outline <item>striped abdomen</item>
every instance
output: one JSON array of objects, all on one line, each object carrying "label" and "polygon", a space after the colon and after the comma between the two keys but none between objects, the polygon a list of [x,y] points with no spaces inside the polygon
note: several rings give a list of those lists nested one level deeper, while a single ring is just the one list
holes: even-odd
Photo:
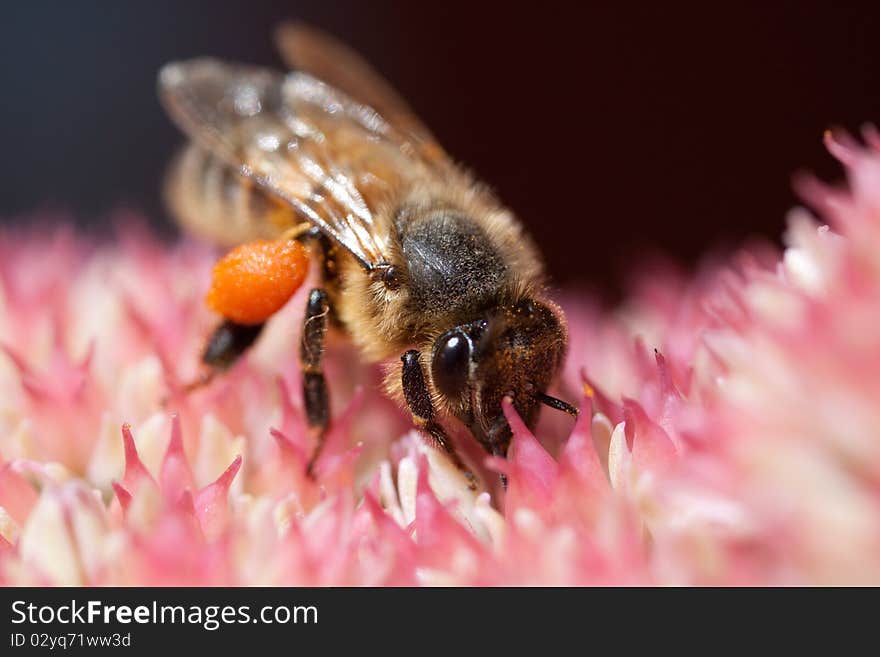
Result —
[{"label": "striped abdomen", "polygon": [[169,207],[175,218],[185,230],[219,245],[229,246],[260,238],[273,238],[296,222],[296,214],[288,205],[267,195],[224,163],[193,144],[189,144],[179,155],[171,166],[166,184],[166,196]]}]

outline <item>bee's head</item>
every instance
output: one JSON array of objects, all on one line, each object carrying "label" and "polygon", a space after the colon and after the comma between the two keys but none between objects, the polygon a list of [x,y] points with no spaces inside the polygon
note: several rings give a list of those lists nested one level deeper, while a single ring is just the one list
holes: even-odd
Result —
[{"label": "bee's head", "polygon": [[512,434],[502,412],[502,399],[509,395],[515,409],[529,427],[533,427],[537,420],[540,403],[549,403],[545,391],[561,366],[566,349],[567,335],[561,312],[557,307],[526,298],[512,305],[494,309],[483,318],[451,329],[438,337],[432,349],[431,378],[435,388],[456,415],[490,453],[505,455]]}]

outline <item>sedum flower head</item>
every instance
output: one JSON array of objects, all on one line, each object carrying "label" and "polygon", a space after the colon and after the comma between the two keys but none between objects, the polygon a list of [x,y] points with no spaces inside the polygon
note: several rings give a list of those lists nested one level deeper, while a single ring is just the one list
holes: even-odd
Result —
[{"label": "sedum flower head", "polygon": [[[249,356],[209,387],[186,394],[183,385],[195,377],[202,343],[214,320],[201,303],[215,254],[195,244],[163,245],[131,220],[112,243],[99,244],[64,229],[7,230],[0,238],[0,577],[4,584],[184,585],[293,585],[878,584],[880,574],[880,314],[880,137],[867,129],[864,146],[845,136],[828,136],[828,148],[848,169],[848,186],[838,189],[805,179],[798,186],[816,215],[803,208],[791,212],[785,250],[751,249],[685,277],[670,270],[645,274],[623,307],[610,313],[573,294],[565,298],[572,343],[559,395],[582,398],[577,423],[547,413],[532,436],[509,405],[504,409],[514,433],[509,459],[488,458],[463,435],[459,441],[490,487],[475,493],[443,455],[425,446],[402,412],[381,394],[380,375],[343,342],[329,345],[328,380],[333,392],[334,420],[313,481],[304,472],[312,446],[304,421],[295,356],[303,298],[300,293],[275,317]],[[510,481],[506,492],[496,484],[500,472]]]}]

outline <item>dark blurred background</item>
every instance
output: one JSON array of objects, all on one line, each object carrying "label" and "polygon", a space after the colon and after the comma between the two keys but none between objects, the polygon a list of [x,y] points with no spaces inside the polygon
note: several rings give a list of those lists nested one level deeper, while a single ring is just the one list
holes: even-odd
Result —
[{"label": "dark blurred background", "polygon": [[172,229],[158,194],[164,166],[182,138],[165,118],[155,98],[155,72],[167,60],[204,54],[279,67],[270,38],[272,26],[283,18],[300,18],[338,35],[368,57],[400,90],[451,153],[492,185],[538,237],[558,283],[593,285],[613,297],[627,268],[649,250],[665,253],[687,265],[709,248],[731,248],[751,237],[779,238],[787,209],[797,201],[789,183],[793,172],[805,168],[832,180],[842,173],[821,145],[822,132],[833,124],[856,130],[865,121],[880,121],[880,2],[849,9],[832,2],[671,4],[606,2],[584,7],[549,3],[362,2],[233,0],[209,2],[6,2],[0,22],[0,217],[9,222],[43,209],[68,210],[82,225],[101,226],[119,206],[140,208],[166,232]]}]

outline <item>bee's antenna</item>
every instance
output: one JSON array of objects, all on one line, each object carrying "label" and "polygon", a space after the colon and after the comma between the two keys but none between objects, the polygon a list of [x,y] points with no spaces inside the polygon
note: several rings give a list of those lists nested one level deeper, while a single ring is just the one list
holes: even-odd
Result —
[{"label": "bee's antenna", "polygon": [[539,392],[535,394],[535,398],[542,403],[557,410],[563,411],[576,418],[579,413],[578,409],[572,405],[566,402],[551,396]]}]

